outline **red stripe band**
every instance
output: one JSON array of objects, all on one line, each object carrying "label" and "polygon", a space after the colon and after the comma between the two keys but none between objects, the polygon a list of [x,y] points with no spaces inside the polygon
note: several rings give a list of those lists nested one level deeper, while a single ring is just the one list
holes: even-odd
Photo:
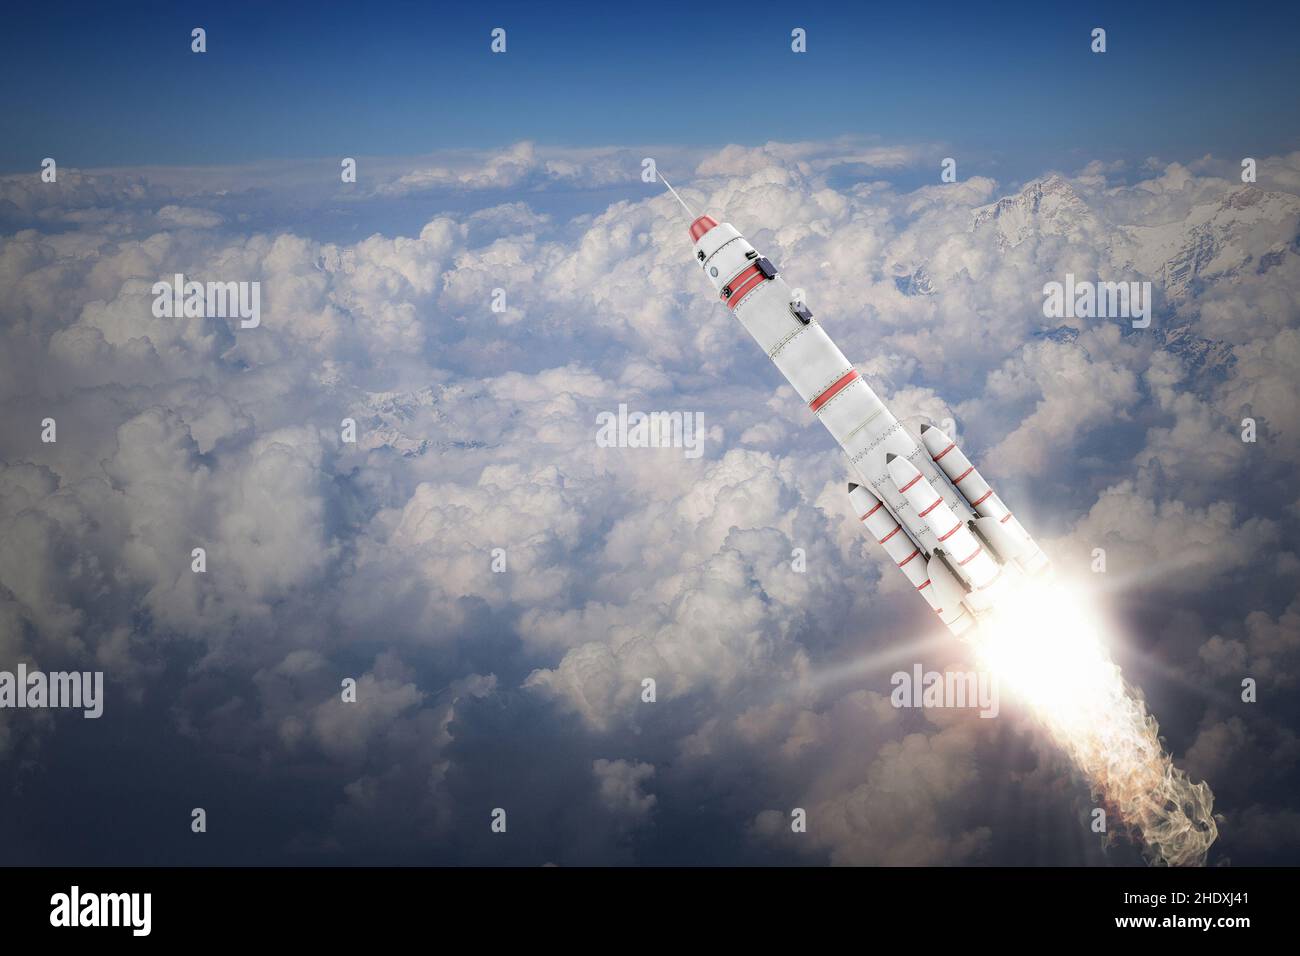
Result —
[{"label": "red stripe band", "polygon": [[878,501],[876,505],[865,514],[861,516],[860,520],[864,521],[868,518],[883,506],[883,502]]},{"label": "red stripe band", "polygon": [[923,511],[919,513],[919,517],[924,517],[927,515],[942,503],[943,499],[940,497],[931,505]]},{"label": "red stripe band", "polygon": [[919,554],[919,549],[916,549],[906,558],[901,562],[897,565],[901,568],[909,562]]},{"label": "red stripe band", "polygon": [[969,556],[966,559],[959,561],[959,565],[964,565],[979,555],[982,551],[982,546],[977,546],[976,550]]},{"label": "red stripe band", "polygon": [[745,295],[764,280],[763,275],[756,264],[743,270],[726,285],[731,291],[730,296],[721,296],[722,300],[733,310]]},{"label": "red stripe band", "polygon": [[740,287],[734,288],[732,296],[727,300],[729,308],[733,310],[747,294],[764,281],[764,277],[760,274],[748,280]]},{"label": "red stripe band", "polygon": [[814,399],[809,406],[811,411],[816,412],[852,382],[860,377],[855,369],[851,369]]},{"label": "red stripe band", "polygon": [[960,477],[954,479],[954,485],[958,483],[968,476],[975,470],[972,464]]},{"label": "red stripe band", "polygon": [[986,493],[973,503],[974,506],[977,507],[993,494],[992,489],[989,489]]},{"label": "red stripe band", "polygon": [[919,591],[930,585],[931,583],[930,579],[927,578],[922,584],[918,585],[916,589]]},{"label": "red stripe band", "polygon": [[900,526],[896,525],[884,538],[878,540],[878,543],[883,545],[887,541],[893,536],[900,530]]},{"label": "red stripe band", "polygon": [[956,525],[948,532],[942,536],[937,540],[943,541],[954,534],[958,530],[962,527],[960,520],[959,520],[957,525]]},{"label": "red stripe band", "polygon": [[918,473],[915,477],[900,489],[900,493],[904,493],[919,481],[922,479],[922,475]]},{"label": "red stripe band", "polygon": [[949,452],[955,447],[955,442],[951,443],[937,455],[933,458],[936,462]]},{"label": "red stripe band", "polygon": [[1009,513],[1001,519],[1000,523],[1004,523],[1012,517],[1011,513]]},{"label": "red stripe band", "polygon": [[754,276],[760,274],[756,265],[752,265],[744,269],[726,284],[732,291],[730,296],[720,296],[724,301],[735,297],[737,289],[745,282]]}]

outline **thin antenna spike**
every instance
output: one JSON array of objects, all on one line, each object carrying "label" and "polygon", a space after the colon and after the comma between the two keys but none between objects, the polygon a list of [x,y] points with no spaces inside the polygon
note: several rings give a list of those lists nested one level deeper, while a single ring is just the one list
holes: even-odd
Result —
[{"label": "thin antenna spike", "polygon": [[657,176],[664,184],[673,196],[693,220],[696,218],[696,215],[678,194],[661,172],[656,171]]}]

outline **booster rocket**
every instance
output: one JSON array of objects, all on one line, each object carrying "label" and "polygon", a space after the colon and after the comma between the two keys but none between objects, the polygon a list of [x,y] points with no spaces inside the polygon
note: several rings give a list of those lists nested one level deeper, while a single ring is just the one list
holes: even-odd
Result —
[{"label": "booster rocket", "polygon": [[797,299],[772,262],[761,254],[730,224],[702,214],[690,224],[695,259],[723,301],[847,454],[854,478],[848,485],[849,501],[866,530],[884,550],[938,616],[957,636],[968,632],[994,603],[1011,576],[1040,574],[1048,565],[1047,557],[952,440],[934,426],[922,426],[918,441],[893,415],[828,336],[805,303]]}]

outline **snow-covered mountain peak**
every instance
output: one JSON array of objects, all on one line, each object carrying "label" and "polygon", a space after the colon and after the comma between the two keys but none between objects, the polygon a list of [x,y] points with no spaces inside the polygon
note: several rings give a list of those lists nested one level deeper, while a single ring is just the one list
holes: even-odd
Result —
[{"label": "snow-covered mountain peak", "polygon": [[1002,198],[989,205],[975,209],[972,227],[973,232],[996,228],[999,248],[1012,248],[1034,235],[1050,235],[1076,239],[1097,226],[1097,220],[1087,205],[1069,182],[1059,175],[1052,174],[1029,183],[1016,195]]}]

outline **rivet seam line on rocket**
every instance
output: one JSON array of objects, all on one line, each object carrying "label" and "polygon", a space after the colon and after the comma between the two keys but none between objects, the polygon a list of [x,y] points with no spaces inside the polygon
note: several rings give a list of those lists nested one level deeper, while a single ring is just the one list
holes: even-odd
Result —
[{"label": "rivet seam line on rocket", "polygon": [[807,326],[800,325],[788,334],[781,340],[768,352],[769,358],[775,361],[778,354],[794,339],[808,331],[809,329],[818,324],[814,318]]},{"label": "rivet seam line on rocket", "polygon": [[768,260],[768,264],[773,270],[772,274],[768,275],[764,270],[762,266],[764,259],[761,257],[750,262],[747,268],[742,270],[741,274],[752,270],[755,277],[759,278],[761,282],[770,282],[776,279],[780,276],[780,272]]},{"label": "rivet seam line on rocket", "polygon": [[899,496],[889,480],[888,473],[886,472],[872,478],[863,475],[865,483],[869,484],[876,497],[886,504],[891,514],[896,517],[900,506],[890,500],[890,494],[901,499],[905,507],[906,501]]},{"label": "rivet seam line on rocket", "polygon": [[908,522],[903,514],[897,513],[896,523],[904,529],[904,533],[927,555],[927,561],[938,545],[925,541],[928,529],[916,529],[912,523]]},{"label": "rivet seam line on rocket", "polygon": [[720,301],[743,323],[743,319],[740,319],[746,300],[748,300],[756,290],[762,288],[766,283],[760,282],[755,285],[751,285],[741,296],[737,296],[736,292],[734,289],[730,298],[725,298],[720,296]]},{"label": "rivet seam line on rocket", "polygon": [[894,432],[902,428],[901,423],[895,420],[893,424],[878,436],[867,446],[855,454],[850,460],[851,464],[855,465],[873,449]]},{"label": "rivet seam line on rocket", "polygon": [[902,529],[903,533],[915,546],[919,547],[926,556],[928,561],[933,552],[933,547],[920,540],[920,536],[904,522],[899,520],[895,520],[895,524]]},{"label": "rivet seam line on rocket", "polygon": [[[931,461],[928,454],[921,445],[915,444],[913,450],[906,457],[924,476],[924,470],[921,466],[922,461],[929,465]],[[941,469],[935,468],[940,477],[944,475]],[[931,481],[927,477],[926,481]]]},{"label": "rivet seam line on rocket", "polygon": [[849,369],[807,403],[810,409],[816,417],[821,418],[821,412],[836,399],[851,389],[854,384],[860,381],[860,376],[855,369]]},{"label": "rivet seam line on rocket", "polygon": [[[892,426],[887,424],[883,431],[875,432],[865,428],[859,433],[847,437],[841,444],[845,451],[850,457],[850,463],[856,466],[861,457],[868,452],[882,441],[886,440],[891,433]],[[854,450],[854,445],[859,439],[868,442],[865,446]]]},{"label": "rivet seam line on rocket", "polygon": [[843,398],[852,391],[852,386],[861,379],[855,379],[849,383],[829,399],[819,406],[813,413],[820,419],[835,403]]},{"label": "rivet seam line on rocket", "polygon": [[747,299],[757,290],[765,285],[768,280],[764,279],[759,272],[754,274],[739,284],[738,288],[734,289],[729,297],[724,297],[723,301],[730,307],[732,311],[737,313],[742,303]]},{"label": "rivet seam line on rocket", "polygon": [[896,518],[902,522],[904,513],[909,511],[910,507],[904,498],[897,503],[890,503]]},{"label": "rivet seam line on rocket", "polygon": [[[738,235],[726,241],[720,246],[701,263],[701,268],[707,270],[710,261],[729,245],[734,242],[742,240],[744,237]],[[727,284],[725,281],[723,284]]]},{"label": "rivet seam line on rocket", "polygon": [[717,223],[700,236],[694,243],[697,247],[703,244],[708,235],[720,227],[725,231],[728,227],[734,234],[715,249],[701,262],[702,268],[707,269],[709,262],[731,243],[741,241],[748,243],[748,239],[729,223]]},{"label": "rivet seam line on rocket", "polygon": [[882,402],[869,416],[845,435],[844,444],[846,444],[859,432],[873,421],[887,409]]},{"label": "rivet seam line on rocket", "polygon": [[734,298],[728,302],[733,311],[738,313],[742,304],[754,294],[756,290],[762,287],[765,283],[762,279],[756,283],[751,283],[748,288],[744,289],[742,297],[738,299]]},{"label": "rivet seam line on rocket", "polygon": [[[888,483],[888,474],[885,472],[872,479],[868,479],[868,482],[874,491],[881,500],[887,500],[887,492],[891,487]],[[891,511],[897,511],[896,507],[891,505]]]},{"label": "rivet seam line on rocket", "polygon": [[[976,518],[981,516],[979,512],[973,508],[968,498],[958,489],[946,482],[940,481],[941,487],[935,489],[954,511],[954,515],[960,512],[966,513],[968,519]],[[946,478],[946,475],[941,475],[941,478]]]},{"label": "rivet seam line on rocket", "polygon": [[850,372],[857,371],[852,365],[848,368],[843,370],[831,377],[829,381],[815,392],[813,398],[809,399],[809,404],[816,402],[818,398]]},{"label": "rivet seam line on rocket", "polygon": [[742,283],[739,296],[737,290],[733,290],[732,295],[723,300],[735,314],[739,315],[742,305],[757,291],[767,286],[772,280],[764,278],[761,273],[755,272],[754,276]]},{"label": "rivet seam line on rocket", "polygon": [[915,514],[909,503],[904,499],[900,504],[896,505],[894,509],[897,519],[915,531],[918,536],[923,536],[930,533],[933,537],[933,533],[925,522],[915,521],[908,521],[906,516],[909,514]]},{"label": "rivet seam line on rocket", "polygon": [[[753,261],[746,260],[727,281],[723,282],[723,286],[735,286],[737,280],[747,272],[752,272],[757,276],[762,273],[757,270]],[[718,248],[723,248],[732,244],[730,243],[725,243]]]}]

